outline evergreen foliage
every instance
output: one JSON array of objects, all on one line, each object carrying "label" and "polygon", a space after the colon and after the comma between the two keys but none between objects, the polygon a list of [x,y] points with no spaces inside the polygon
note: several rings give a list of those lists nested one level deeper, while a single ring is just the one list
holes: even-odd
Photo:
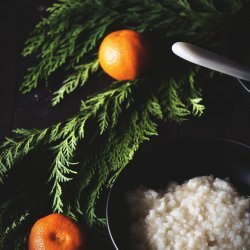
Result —
[{"label": "evergreen foliage", "polygon": [[[59,89],[54,92],[52,105],[58,105],[64,97],[86,84],[91,76],[98,77],[102,76],[97,57],[98,48],[105,35],[116,29],[132,29],[145,33],[156,47],[159,45],[160,51],[155,51],[156,57],[151,70],[142,78],[127,82],[114,82],[107,88],[86,98],[82,101],[79,113],[71,118],[44,129],[16,129],[13,138],[7,138],[1,147],[0,160],[0,175],[3,191],[8,181],[8,173],[17,171],[17,165],[31,155],[46,152],[48,164],[41,170],[47,181],[41,191],[44,202],[41,208],[36,205],[27,203],[32,194],[16,199],[10,197],[10,202],[3,201],[0,213],[0,245],[20,249],[25,246],[27,239],[27,232],[13,241],[15,233],[24,225],[31,225],[35,218],[34,214],[43,214],[47,211],[63,213],[77,219],[84,217],[89,225],[102,224],[106,221],[96,213],[96,204],[103,190],[110,187],[120,173],[133,158],[140,145],[158,134],[157,124],[171,120],[181,122],[192,116],[201,116],[203,111],[201,91],[197,84],[200,68],[177,61],[181,66],[176,68],[169,65],[174,61],[169,50],[171,42],[180,40],[194,43],[221,51],[224,38],[220,32],[227,29],[228,22],[242,7],[243,1],[239,0],[226,1],[222,0],[163,0],[159,1],[149,0],[108,0],[59,0],[48,9],[48,15],[36,27],[23,52],[24,57],[31,56],[36,57],[36,63],[29,69],[21,88],[22,93],[28,93],[43,83],[50,84],[50,77],[60,69],[65,77]],[[19,202],[15,216],[10,216],[10,211]],[[37,193],[33,201],[39,201],[41,196]],[[29,176],[20,181],[29,182]]]}]

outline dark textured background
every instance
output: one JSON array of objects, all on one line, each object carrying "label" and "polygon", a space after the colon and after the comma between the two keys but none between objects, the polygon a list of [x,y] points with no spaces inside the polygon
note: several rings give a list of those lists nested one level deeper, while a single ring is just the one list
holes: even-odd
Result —
[{"label": "dark textured background", "polygon": [[[37,1],[25,0],[15,1],[1,0],[0,5],[1,14],[0,15],[0,75],[0,141],[6,136],[11,135],[11,130],[19,127],[28,128],[40,128],[45,127],[55,122],[66,118],[78,111],[80,101],[89,91],[87,87],[84,91],[80,90],[72,97],[66,98],[63,103],[54,108],[51,107],[50,102],[51,93],[49,89],[41,87],[29,94],[25,95],[20,94],[19,89],[25,71],[25,63],[21,56],[21,51],[24,46],[24,42],[27,38],[29,33],[34,27],[42,15],[44,10],[44,5],[51,1]],[[250,95],[245,94],[236,79],[217,74],[215,79],[202,83],[204,102],[206,106],[206,110],[203,116],[199,118],[194,118],[179,125],[173,123],[165,125],[162,129],[160,136],[168,138],[190,135],[197,135],[222,137],[236,140],[250,145]],[[89,88],[95,88],[96,85],[89,84]]]},{"label": "dark textured background", "polygon": [[[11,129],[19,127],[29,128],[36,127],[44,127],[49,125],[56,121],[69,117],[73,114],[78,111],[79,103],[81,98],[86,95],[86,88],[84,93],[80,90],[75,94],[74,98],[70,97],[57,107],[50,107],[50,101],[51,93],[49,89],[42,87],[29,94],[25,95],[20,94],[18,90],[25,72],[25,64],[22,58],[21,53],[28,35],[42,16],[45,3],[50,1],[31,1],[27,0],[17,1],[7,1],[2,0],[0,4],[1,15],[0,20],[1,35],[0,40],[1,44],[0,49],[0,122],[1,126],[0,133],[0,138],[10,134]],[[188,121],[179,126],[173,124],[169,127],[172,133],[172,129],[177,129],[179,134],[184,135],[190,134],[207,135],[215,135],[234,139],[246,143],[250,143],[250,97],[246,97],[243,90],[235,79],[225,76],[221,76],[218,74],[215,80],[206,82],[202,84],[204,99],[207,108],[204,115],[200,118]],[[90,84],[89,88],[95,88],[94,84]],[[246,103],[249,102],[249,107]]]}]

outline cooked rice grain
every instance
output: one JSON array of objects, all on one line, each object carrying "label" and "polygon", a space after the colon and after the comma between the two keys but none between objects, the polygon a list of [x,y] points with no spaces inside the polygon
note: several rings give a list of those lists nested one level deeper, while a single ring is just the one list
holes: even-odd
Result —
[{"label": "cooked rice grain", "polygon": [[191,179],[182,185],[172,184],[163,192],[158,192],[141,187],[133,192],[129,193],[127,198],[130,206],[130,213],[132,221],[131,230],[131,236],[133,244],[133,248],[137,250],[198,250],[203,249],[224,250],[237,250],[250,249],[250,198],[240,197],[229,182],[210,176],[204,176]]}]

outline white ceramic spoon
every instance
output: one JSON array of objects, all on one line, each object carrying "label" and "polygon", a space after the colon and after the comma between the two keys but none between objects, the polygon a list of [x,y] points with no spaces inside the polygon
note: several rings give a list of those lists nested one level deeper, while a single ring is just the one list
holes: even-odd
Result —
[{"label": "white ceramic spoon", "polygon": [[204,67],[223,73],[243,80],[250,81],[250,68],[233,61],[217,54],[188,43],[180,42],[176,42],[178,43],[173,44],[172,49],[173,52],[180,57],[186,60]]}]

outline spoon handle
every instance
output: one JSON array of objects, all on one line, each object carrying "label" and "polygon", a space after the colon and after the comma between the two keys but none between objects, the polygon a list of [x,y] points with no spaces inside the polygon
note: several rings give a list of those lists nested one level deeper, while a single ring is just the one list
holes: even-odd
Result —
[{"label": "spoon handle", "polygon": [[233,61],[222,56],[221,56],[209,51],[188,43],[180,42],[176,42],[178,43],[173,44],[172,49],[173,52],[180,57],[186,60],[199,65],[231,76],[244,80],[250,81],[250,68]]}]

